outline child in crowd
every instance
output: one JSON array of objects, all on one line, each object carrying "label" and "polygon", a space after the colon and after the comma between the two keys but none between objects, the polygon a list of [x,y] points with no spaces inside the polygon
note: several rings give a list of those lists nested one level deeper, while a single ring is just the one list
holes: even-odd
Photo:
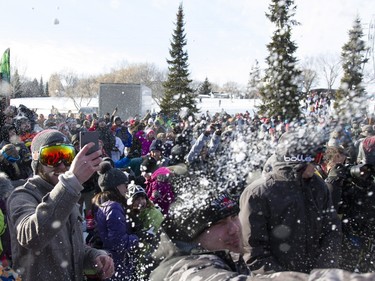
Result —
[{"label": "child in crowd", "polygon": [[154,206],[154,204],[149,200],[145,191],[141,186],[137,185],[133,182],[128,185],[127,201],[130,211],[130,216],[133,222],[133,226],[136,230],[135,231],[140,238],[141,242],[138,251],[138,260],[136,263],[137,267],[135,272],[137,276],[135,278],[142,280],[148,280],[148,276],[153,268],[153,262],[151,256],[151,254],[155,248],[159,239],[158,231],[162,222],[164,217],[160,210]]}]

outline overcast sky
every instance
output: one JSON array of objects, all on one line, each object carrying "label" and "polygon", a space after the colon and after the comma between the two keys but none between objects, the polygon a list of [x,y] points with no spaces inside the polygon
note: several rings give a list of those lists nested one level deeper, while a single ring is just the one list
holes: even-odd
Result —
[{"label": "overcast sky", "polygon": [[[178,7],[181,1],[172,0],[0,0],[1,6],[0,27],[0,54],[7,48],[11,48],[11,65],[19,69],[20,74],[39,79],[42,75],[45,82],[53,72],[70,71],[86,75],[105,73],[126,63],[153,63],[163,69],[167,68],[166,60],[169,56],[170,42],[175,25]],[[207,76],[210,82],[221,84],[232,81],[242,84],[247,84],[250,69],[256,59],[263,66],[267,52],[266,45],[270,40],[274,28],[265,16],[270,0],[184,0],[183,3],[189,60],[190,78],[203,81]],[[293,39],[298,45],[297,57],[300,58],[322,54],[339,54],[342,46],[348,39],[348,31],[352,26],[355,16],[359,15],[362,21],[366,40],[369,31],[368,26],[370,22],[374,24],[375,4],[373,0],[296,0],[297,12],[295,18],[302,24],[294,28]]]}]

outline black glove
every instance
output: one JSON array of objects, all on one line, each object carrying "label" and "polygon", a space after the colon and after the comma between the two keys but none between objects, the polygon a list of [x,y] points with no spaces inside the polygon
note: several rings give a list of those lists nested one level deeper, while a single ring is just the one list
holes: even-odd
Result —
[{"label": "black glove", "polygon": [[346,179],[348,176],[348,170],[346,166],[342,164],[336,164],[329,172],[328,177],[332,178],[334,177],[342,179]]}]

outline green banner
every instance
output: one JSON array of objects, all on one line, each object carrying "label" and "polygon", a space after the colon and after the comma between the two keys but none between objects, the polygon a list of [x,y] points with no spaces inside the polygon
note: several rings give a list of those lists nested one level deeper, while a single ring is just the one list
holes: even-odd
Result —
[{"label": "green banner", "polygon": [[8,81],[6,82],[10,83],[10,48],[6,49],[0,61],[0,72],[1,80]]}]

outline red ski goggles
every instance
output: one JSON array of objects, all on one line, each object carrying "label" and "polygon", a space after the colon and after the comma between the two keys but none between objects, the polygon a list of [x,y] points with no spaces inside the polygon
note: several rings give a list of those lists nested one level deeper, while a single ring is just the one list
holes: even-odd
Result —
[{"label": "red ski goggles", "polygon": [[39,162],[43,165],[52,167],[56,167],[62,163],[62,161],[65,165],[70,166],[76,154],[74,146],[73,146],[69,144],[54,144],[52,145],[44,146],[40,148],[38,158]]}]

